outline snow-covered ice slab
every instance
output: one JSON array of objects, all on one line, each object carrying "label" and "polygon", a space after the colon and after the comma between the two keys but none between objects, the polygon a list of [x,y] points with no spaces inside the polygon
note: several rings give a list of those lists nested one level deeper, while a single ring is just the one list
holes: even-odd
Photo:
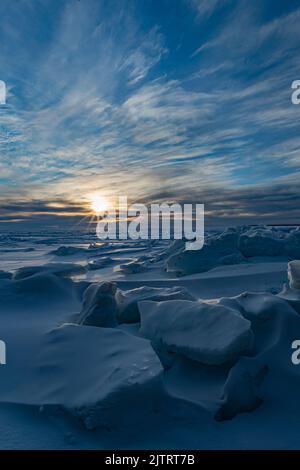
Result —
[{"label": "snow-covered ice slab", "polygon": [[138,288],[126,291],[118,290],[116,298],[118,305],[118,319],[119,323],[135,323],[140,321],[140,316],[138,306],[138,302],[144,300],[150,300],[160,302],[160,301],[177,300],[196,300],[188,291],[185,287],[177,286],[170,288],[158,288],[146,286],[143,286]]},{"label": "snow-covered ice slab", "polygon": [[238,251],[238,245],[239,235],[236,231],[228,229],[219,235],[209,237],[201,250],[193,251],[184,249],[183,251],[181,246],[179,251],[174,253],[167,259],[166,266],[168,272],[174,272],[179,276],[204,272],[214,268],[219,265],[223,264],[228,264],[227,256],[232,256],[233,264],[242,262],[243,258]]},{"label": "snow-covered ice slab", "polygon": [[76,274],[80,274],[85,272],[85,268],[79,264],[71,263],[49,263],[44,265],[38,266],[32,266],[19,268],[14,274],[13,277],[14,280],[19,280],[23,279],[28,278],[37,274],[53,274],[57,276],[64,277],[69,277]]},{"label": "snow-covered ice slab", "polygon": [[187,289],[181,286],[177,286],[170,288],[157,288],[145,286],[127,291],[123,291],[117,288],[116,283],[107,281],[97,284],[91,284],[84,293],[83,298],[83,306],[76,323],[84,325],[103,327],[115,327],[119,323],[139,323],[140,317],[138,306],[138,302],[144,300],[163,301],[179,299],[184,300],[195,300],[195,298],[189,293]]},{"label": "snow-covered ice slab", "polygon": [[169,256],[166,261],[166,268],[168,272],[173,272],[180,276],[204,272],[222,265],[235,265],[244,263],[248,260],[252,262],[257,262],[262,261],[261,258],[268,258],[274,260],[280,257],[287,261],[291,258],[296,258],[300,257],[300,232],[299,228],[287,232],[286,230],[273,227],[269,228],[264,226],[247,227],[227,228],[223,233],[211,235],[206,237],[204,247],[200,250],[193,252],[186,250],[180,245],[174,244],[169,252]]},{"label": "snow-covered ice slab", "polygon": [[160,375],[162,371],[162,367],[148,340],[132,336],[118,329],[84,327],[72,324],[66,324],[45,335],[39,346],[38,357],[35,364],[30,364],[30,369],[25,382],[21,383],[5,397],[0,394],[1,402],[7,400],[11,402],[39,406],[60,406],[82,419],[88,429],[103,425],[117,425],[121,419],[122,410],[133,408],[139,404],[147,408],[155,399],[156,392],[160,391]]},{"label": "snow-covered ice slab", "polygon": [[287,236],[285,240],[285,252],[290,258],[295,259],[300,259],[300,227],[297,227],[296,229],[290,232]]},{"label": "snow-covered ice slab", "polygon": [[180,300],[172,300],[164,302],[143,301],[138,303],[141,316],[141,335],[152,340],[153,344],[160,350],[164,350],[182,355],[190,359],[209,365],[219,365],[236,359],[241,355],[250,351],[253,341],[253,335],[250,322],[231,309],[220,305],[215,305],[200,301],[196,302]]},{"label": "snow-covered ice slab", "polygon": [[94,260],[88,262],[87,268],[90,270],[97,270],[107,266],[113,263],[113,259],[111,257],[105,256],[104,257]]},{"label": "snow-covered ice slab", "polygon": [[97,284],[91,284],[84,293],[83,298],[83,304],[82,309],[79,315],[78,324],[85,325],[103,327],[113,327],[117,325],[117,305],[115,297],[117,291],[117,287],[115,283],[109,281]]},{"label": "snow-covered ice slab", "polygon": [[55,250],[49,252],[49,255],[62,256],[72,256],[74,255],[86,253],[87,250],[83,248],[72,246],[61,246]]},{"label": "snow-covered ice slab", "polygon": [[295,260],[288,263],[288,273],[289,285],[285,284],[283,290],[277,295],[281,298],[285,300],[300,314],[300,260]]},{"label": "snow-covered ice slab", "polygon": [[121,264],[120,266],[120,270],[125,274],[134,274],[144,272],[146,269],[146,263],[144,262],[128,262],[130,263]]},{"label": "snow-covered ice slab", "polygon": [[239,241],[239,249],[242,254],[246,257],[265,256],[278,256],[283,253],[284,245],[283,241],[276,232],[263,228],[251,228],[246,232],[241,235]]},{"label": "snow-covered ice slab", "polygon": [[268,373],[268,367],[260,365],[254,361],[250,361],[243,357],[230,371],[223,388],[220,404],[215,414],[215,420],[220,421],[231,419],[238,414],[242,412],[250,412],[254,410],[262,404],[263,400],[260,395],[260,387],[265,378]]},{"label": "snow-covered ice slab", "polygon": [[296,289],[300,289],[300,260],[295,260],[288,263],[288,274],[290,285],[291,288]]},{"label": "snow-covered ice slab", "polygon": [[277,312],[288,312],[290,309],[287,303],[282,300],[279,296],[267,292],[261,293],[246,292],[234,297],[225,297],[218,300],[218,305],[222,305],[237,311],[253,324],[253,325],[258,323],[262,324],[271,319],[274,318]]}]

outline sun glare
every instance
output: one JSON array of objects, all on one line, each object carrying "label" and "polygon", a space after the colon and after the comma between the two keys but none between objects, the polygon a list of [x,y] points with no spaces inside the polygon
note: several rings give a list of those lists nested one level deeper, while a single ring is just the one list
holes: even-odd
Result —
[{"label": "sun glare", "polygon": [[100,214],[107,210],[109,205],[107,200],[104,196],[97,194],[93,195],[92,195],[90,199],[90,203],[92,211],[96,214]]}]

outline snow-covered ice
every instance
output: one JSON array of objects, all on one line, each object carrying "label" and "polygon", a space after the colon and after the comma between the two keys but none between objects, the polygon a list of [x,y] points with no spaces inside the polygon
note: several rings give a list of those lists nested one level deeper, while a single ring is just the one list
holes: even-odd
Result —
[{"label": "snow-covered ice", "polygon": [[248,261],[259,262],[259,258],[267,258],[275,260],[280,257],[287,261],[291,258],[295,258],[300,257],[300,232],[298,228],[289,231],[279,228],[270,228],[262,226],[260,227],[240,227],[228,229],[222,233],[213,235],[206,239],[203,249],[195,252],[183,249],[182,245],[178,245],[178,252],[174,244],[172,254],[167,258],[166,267],[169,272],[173,272],[178,275],[184,275],[204,272],[212,269],[217,266],[224,264],[239,264]]},{"label": "snow-covered ice", "polygon": [[83,298],[83,306],[77,322],[82,325],[86,325],[102,327],[113,327],[117,325],[117,303],[115,297],[117,290],[116,284],[111,282],[105,282],[98,284],[91,284],[84,293]]},{"label": "snow-covered ice", "polygon": [[207,234],[205,247],[198,252],[186,252],[184,242],[99,242],[89,234],[68,232],[7,234],[0,236],[1,263],[0,282],[0,338],[7,344],[7,364],[0,366],[0,448],[173,448],[299,448],[299,403],[300,369],[291,362],[292,344],[300,330],[299,257],[300,230],[294,227],[251,227],[244,226]]},{"label": "snow-covered ice", "polygon": [[171,300],[163,302],[143,301],[139,303],[141,322],[140,334],[149,339],[161,349],[182,355],[190,359],[209,365],[217,365],[235,360],[241,355],[250,352],[253,340],[253,335],[248,321],[229,308],[200,301]]},{"label": "snow-covered ice", "polygon": [[130,336],[126,333],[118,329],[83,327],[71,324],[65,324],[48,333],[42,338],[40,346],[41,350],[33,360],[30,373],[19,389],[14,391],[11,395],[0,394],[0,400],[37,406],[60,406],[82,419],[89,430],[98,426],[117,425],[120,406],[133,406],[131,402],[134,396],[137,404],[138,400],[151,399],[151,392],[154,400],[155,391],[160,389],[159,378],[163,369],[148,340]]},{"label": "snow-covered ice", "polygon": [[290,286],[293,289],[299,289],[300,291],[300,262],[299,260],[295,260],[288,263],[288,274]]},{"label": "snow-covered ice", "polygon": [[25,267],[17,269],[13,275],[14,280],[18,280],[27,278],[37,274],[44,273],[52,274],[63,277],[70,277],[76,274],[81,274],[85,272],[85,268],[79,264],[71,263],[50,263],[40,266],[35,266]]},{"label": "snow-covered ice", "polygon": [[140,315],[138,306],[138,302],[144,300],[160,301],[175,300],[195,300],[195,298],[189,293],[187,289],[183,287],[159,288],[143,286],[138,288],[126,291],[119,290],[117,294],[118,310],[117,314],[119,323],[135,323],[140,321]]}]

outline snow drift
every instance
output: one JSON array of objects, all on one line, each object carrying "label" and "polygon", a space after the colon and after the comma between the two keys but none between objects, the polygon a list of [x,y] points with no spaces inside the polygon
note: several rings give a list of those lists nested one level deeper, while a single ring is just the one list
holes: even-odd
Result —
[{"label": "snow drift", "polygon": [[209,365],[218,365],[235,360],[241,355],[250,352],[253,340],[253,336],[250,326],[250,322],[235,313],[232,309],[223,306],[215,305],[204,302],[198,302],[179,300],[173,300],[164,302],[156,302],[146,301],[138,302],[141,316],[141,323],[140,334],[145,337],[151,339],[154,345],[157,345],[158,349],[172,352]]},{"label": "snow drift", "polygon": [[109,427],[119,425],[123,407],[138,407],[140,417],[142,408],[151,409],[161,388],[160,383],[162,367],[149,342],[144,339],[131,336],[118,329],[83,327],[71,324],[66,324],[44,335],[38,351],[33,351],[31,370],[24,381],[15,390],[2,392],[0,386],[0,400],[42,407],[59,406],[81,419],[87,428],[92,429],[100,426]]},{"label": "snow drift", "polygon": [[138,306],[138,302],[142,300],[165,301],[174,299],[189,300],[196,300],[185,288],[180,286],[172,288],[154,288],[145,286],[131,290],[123,291],[117,287],[116,283],[112,282],[102,282],[104,283],[91,284],[86,290],[83,295],[83,305],[77,321],[80,324],[85,325],[105,327],[113,327],[120,323],[136,323],[140,321],[140,316]]},{"label": "snow drift", "polygon": [[299,228],[288,231],[278,228],[270,228],[262,226],[257,227],[241,227],[226,229],[223,233],[206,237],[205,243],[202,249],[198,251],[191,251],[183,249],[182,244],[174,245],[170,251],[171,255],[167,258],[166,265],[167,272],[173,272],[180,276],[196,273],[204,272],[223,264],[237,264],[253,260],[259,257],[274,259],[280,256],[288,259],[300,257],[300,232]]},{"label": "snow drift", "polygon": [[[44,249],[45,257],[38,261],[39,247],[31,256],[17,252],[30,266],[18,269],[16,264],[2,263],[0,277],[0,293],[1,337],[7,344],[7,364],[1,368],[0,395],[0,416],[5,435],[14,443],[16,428],[25,436],[27,429],[41,435],[41,422],[47,431],[47,446],[67,446],[61,436],[71,421],[78,436],[77,447],[87,446],[116,448],[165,446],[171,448],[216,448],[299,447],[299,403],[300,369],[291,362],[292,344],[300,330],[299,249],[299,229],[261,227],[240,227],[207,237],[205,248],[197,253],[186,253],[183,243],[175,241],[166,250],[166,244],[147,244],[147,252],[142,254],[133,244],[100,247],[95,244],[76,254],[76,263],[49,263],[48,248]],[[144,264],[149,268],[145,274],[132,276],[118,270],[118,266],[129,262]],[[164,263],[181,274],[189,274],[224,265],[213,272],[177,279],[162,271]],[[289,280],[283,291],[276,295],[286,278],[284,271],[289,261]],[[101,428],[88,434],[78,420],[70,419],[70,415],[77,417],[90,429]],[[48,431],[49,423],[54,423],[56,442]],[[109,259],[105,269],[96,271],[109,253]],[[69,278],[80,272],[84,273],[81,281]],[[67,246],[68,240],[61,237],[60,244]],[[16,419],[10,425],[7,416]],[[26,436],[21,443],[29,444]],[[233,267],[233,263],[245,265]]]},{"label": "snow drift", "polygon": [[20,268],[13,274],[13,280],[19,280],[23,279],[28,278],[37,274],[51,274],[62,277],[71,277],[72,275],[84,273],[86,268],[78,264],[72,263],[50,263],[40,266],[32,266]]}]

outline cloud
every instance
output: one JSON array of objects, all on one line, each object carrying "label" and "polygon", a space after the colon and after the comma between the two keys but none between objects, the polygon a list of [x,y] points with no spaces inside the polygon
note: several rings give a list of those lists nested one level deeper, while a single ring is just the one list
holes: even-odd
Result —
[{"label": "cloud", "polygon": [[[219,184],[208,187],[188,188],[179,188],[175,186],[167,189],[157,186],[157,190],[144,195],[139,201],[148,204],[154,202],[159,203],[163,202],[196,203],[205,203],[205,222],[207,227],[217,227],[239,224],[265,223],[270,224],[293,224],[300,218],[300,194],[298,181],[300,174],[298,173],[293,184],[288,183],[284,184],[250,187],[243,187],[232,189],[227,188]],[[9,203],[0,200],[1,215],[0,220],[2,229],[7,224],[9,225],[12,221],[26,223],[26,227],[44,225],[51,227],[74,226],[78,229],[86,227],[86,221],[91,219],[86,205],[77,201],[67,202],[63,199],[45,202],[41,201],[24,200],[19,202]],[[285,210],[288,203],[289,211]]]},{"label": "cloud", "polygon": [[214,12],[228,3],[228,0],[188,0],[192,7],[196,9],[199,18],[207,18],[211,16]]},{"label": "cloud", "polygon": [[[150,200],[160,192],[173,198],[188,194],[208,203],[221,219],[225,213],[238,218],[251,213],[263,218],[263,202],[251,209],[248,195],[259,191],[259,200],[265,201],[266,215],[272,209],[277,214],[275,205],[269,205],[272,184],[277,188],[286,188],[289,182],[293,185],[300,170],[299,151],[299,109],[290,102],[290,84],[300,73],[296,58],[300,36],[297,26],[300,13],[298,9],[266,14],[259,2],[186,1],[178,2],[192,15],[159,16],[169,2],[163,0],[162,8],[151,12],[140,2],[132,1],[125,7],[122,1],[43,1],[19,0],[18,5],[4,0],[0,7],[4,19],[0,39],[3,49],[0,60],[0,67],[10,91],[7,107],[0,109],[0,197],[12,203],[7,216],[19,220],[23,217],[66,217],[75,200],[79,209],[85,207],[87,194],[98,189],[108,195],[123,193],[136,200]],[[291,194],[282,191],[282,210],[290,211]],[[47,204],[57,200],[64,201],[64,210],[56,212]],[[224,200],[228,206],[220,211],[218,204]],[[191,13],[191,6],[198,11],[197,19]],[[25,198],[26,204],[17,205]]]}]

